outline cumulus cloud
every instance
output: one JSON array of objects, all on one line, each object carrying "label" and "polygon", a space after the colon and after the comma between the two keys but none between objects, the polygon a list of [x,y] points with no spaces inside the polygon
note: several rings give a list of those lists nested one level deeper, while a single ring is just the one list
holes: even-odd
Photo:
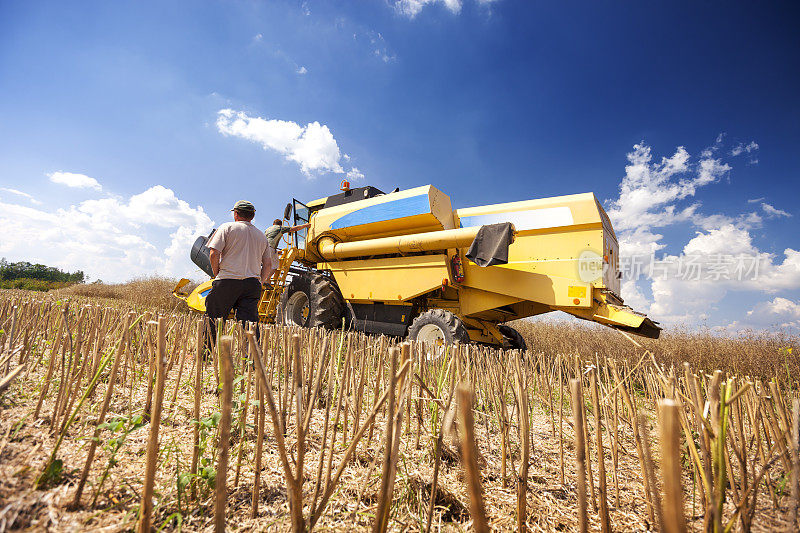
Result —
[{"label": "cumulus cloud", "polygon": [[800,329],[800,303],[781,297],[775,297],[773,300],[760,302],[747,312],[747,321],[756,325],[764,327],[768,326],[792,329]]},{"label": "cumulus cloud", "polygon": [[92,277],[110,281],[123,281],[136,276],[156,273],[172,276],[199,276],[199,271],[189,260],[189,249],[196,236],[208,233],[214,224],[200,206],[192,207],[185,201],[178,198],[171,189],[157,185],[129,198],[109,197],[84,201],[76,205],[51,209],[32,208],[22,205],[0,201],[0,225],[5,229],[5,236],[0,242],[0,254],[14,260],[29,260],[73,270],[80,269]]},{"label": "cumulus cloud", "polygon": [[308,176],[321,172],[343,173],[340,162],[341,154],[337,143],[328,127],[317,122],[311,122],[304,127],[294,122],[249,116],[243,112],[237,112],[230,109],[219,110],[216,124],[219,131],[224,135],[237,137],[258,143],[266,150],[270,150],[280,153],[288,160],[299,164],[302,172]]},{"label": "cumulus cloud", "polygon": [[751,236],[747,230],[735,227],[733,224],[727,224],[717,229],[712,229],[706,232],[697,232],[697,236],[693,238],[685,245],[683,250],[685,254],[689,255],[738,254],[749,254],[756,253],[756,250],[752,244]]},{"label": "cumulus cloud", "polygon": [[781,315],[796,319],[800,319],[800,303],[792,301],[788,299],[780,297],[776,297],[772,301],[762,302],[758,304],[752,309],[748,311],[748,315],[752,315],[761,313],[775,315]]},{"label": "cumulus cloud", "polygon": [[[626,172],[620,185],[620,192],[618,198],[612,201],[608,213],[614,223],[615,229],[626,231],[635,231],[642,228],[657,228],[692,219],[695,215],[699,204],[679,206],[679,202],[695,195],[698,188],[708,185],[718,180],[730,170],[730,166],[710,156],[704,158],[694,167],[690,169],[690,155],[684,147],[679,147],[671,157],[663,157],[660,162],[654,162],[650,147],[642,143],[633,146],[633,151],[627,155],[629,164],[625,168]],[[650,234],[650,238],[659,240],[661,236],[656,234]]]},{"label": "cumulus cloud", "polygon": [[58,171],[47,174],[51,182],[64,185],[73,188],[90,188],[96,190],[101,190],[101,186],[97,180],[93,178],[83,174],[68,172]]},{"label": "cumulus cloud", "polygon": [[[731,172],[731,166],[720,157],[724,136],[720,135],[712,146],[703,150],[695,162],[684,147],[678,147],[672,156],[656,159],[645,143],[636,144],[627,156],[628,164],[620,184],[618,197],[608,202],[608,212],[618,236],[623,266],[636,264],[641,275],[623,279],[622,296],[630,303],[652,314],[655,319],[669,323],[683,321],[694,323],[712,315],[717,305],[729,291],[749,291],[765,293],[800,289],[800,252],[786,247],[782,255],[765,253],[754,244],[751,230],[762,227],[765,219],[792,216],[788,212],[775,208],[761,198],[748,200],[749,204],[760,204],[761,210],[735,214],[706,212],[696,197],[698,191],[719,182]],[[689,240],[668,243],[663,234],[687,227],[696,229]],[[752,142],[751,152],[758,148]],[[748,144],[741,149],[746,152]]]},{"label": "cumulus cloud", "polygon": [[28,199],[32,203],[35,205],[41,205],[42,202],[38,200],[31,195],[22,191],[16,189],[10,188],[0,188],[0,191],[6,192],[14,195],[21,196]]},{"label": "cumulus cloud", "polygon": [[[222,135],[238,137],[261,145],[264,149],[279,153],[287,160],[298,164],[302,172],[308,177],[330,172],[340,174],[346,173],[341,163],[350,161],[350,156],[341,153],[338,144],[328,126],[315,121],[303,127],[296,122],[248,116],[245,112],[223,109],[218,112],[216,126]],[[352,172],[363,179],[364,175],[356,168],[352,168],[347,172],[348,178]]]},{"label": "cumulus cloud", "polygon": [[296,69],[296,73],[302,75],[306,74],[308,71],[306,67],[304,66],[300,66],[300,67]]}]

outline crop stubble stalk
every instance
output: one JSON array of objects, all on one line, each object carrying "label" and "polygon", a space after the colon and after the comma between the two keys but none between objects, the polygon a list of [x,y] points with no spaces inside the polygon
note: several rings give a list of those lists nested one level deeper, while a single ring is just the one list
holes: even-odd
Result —
[{"label": "crop stubble stalk", "polygon": [[487,533],[489,529],[483,498],[483,490],[480,478],[480,473],[477,460],[478,456],[474,430],[474,420],[472,408],[473,404],[473,397],[472,388],[466,383],[462,382],[458,387],[456,393],[458,400],[458,411],[460,426],[462,457],[470,500],[470,516],[472,520],[474,530],[479,533]]},{"label": "crop stubble stalk", "polygon": [[520,426],[520,432],[522,440],[522,455],[520,463],[520,469],[517,481],[517,531],[526,531],[528,479],[530,456],[530,440],[529,415],[530,417],[527,383],[527,378],[521,367],[520,352],[516,349],[514,356],[515,383],[517,388],[518,407]]},{"label": "crop stubble stalk", "polygon": [[586,533],[588,529],[586,476],[586,468],[583,424],[584,426],[583,393],[583,387],[580,379],[570,379],[570,386],[574,428],[575,450],[578,502],[578,524],[580,533]]},{"label": "crop stubble stalk", "polygon": [[680,440],[679,404],[673,400],[666,399],[659,401],[659,436],[661,451],[661,468],[664,485],[663,526],[664,533],[684,533],[686,529],[683,504],[683,493],[681,481],[682,474]]},{"label": "crop stubble stalk", "polygon": [[389,472],[391,467],[393,447],[394,418],[396,406],[396,394],[394,378],[397,362],[398,349],[394,348],[389,348],[390,367],[390,375],[392,378],[388,386],[389,393],[388,397],[384,438],[384,451],[382,472],[378,506],[372,528],[373,533],[381,532],[386,530],[386,515],[387,507],[391,507],[391,492],[393,488],[389,484]]},{"label": "crop stubble stalk", "polygon": [[157,319],[157,350],[154,357],[156,370],[155,400],[152,405],[152,415],[150,419],[150,430],[147,445],[147,458],[144,484],[140,509],[140,516],[137,528],[137,533],[150,533],[153,507],[153,495],[159,448],[158,442],[166,369],[165,365],[166,355],[166,320],[163,316]]},{"label": "crop stubble stalk", "polygon": [[603,533],[609,533],[611,529],[607,498],[607,484],[604,455],[604,449],[602,437],[602,432],[601,407],[599,397],[597,381],[597,367],[591,369],[590,374],[590,382],[595,422],[596,446],[598,465],[598,493],[600,508],[601,527]]},{"label": "crop stubble stalk", "polygon": [[230,441],[231,419],[233,388],[233,375],[234,371],[232,357],[232,336],[223,336],[220,340],[220,351],[219,356],[221,364],[222,382],[222,408],[219,429],[220,438],[219,451],[215,481],[215,502],[214,515],[215,533],[225,532],[227,495],[227,477]]},{"label": "crop stubble stalk", "polygon": [[254,464],[254,477],[251,502],[252,508],[251,515],[252,519],[258,516],[259,508],[260,480],[262,464],[262,453],[264,438],[264,425],[265,419],[264,400],[264,396],[261,383],[257,381],[256,386],[256,394],[258,398],[257,415],[257,437]]},{"label": "crop stubble stalk", "polygon": [[[246,374],[246,396],[243,408],[241,410],[239,423],[240,429],[237,458],[234,480],[234,487],[238,486],[241,466],[245,444],[245,438],[246,422],[249,406],[250,405],[252,374],[253,368],[251,365],[247,365],[246,373],[243,368],[243,374]],[[242,349],[246,351],[245,347],[242,345]]]},{"label": "crop stubble stalk", "polygon": [[304,479],[305,431],[303,425],[304,416],[303,369],[301,354],[300,335],[294,334],[292,338],[293,372],[293,378],[295,393],[295,416],[297,444],[297,454],[295,462],[296,468],[295,479],[291,488],[292,492],[292,497],[290,501],[293,528],[295,532],[305,530],[305,524],[303,516],[302,490]]},{"label": "crop stubble stalk", "polygon": [[194,396],[193,415],[194,426],[193,429],[193,448],[190,472],[192,476],[191,487],[191,496],[193,500],[197,500],[197,477],[200,449],[199,437],[200,427],[200,412],[202,396],[202,383],[204,351],[203,346],[204,331],[206,318],[197,320],[195,336],[196,340],[195,365]]}]

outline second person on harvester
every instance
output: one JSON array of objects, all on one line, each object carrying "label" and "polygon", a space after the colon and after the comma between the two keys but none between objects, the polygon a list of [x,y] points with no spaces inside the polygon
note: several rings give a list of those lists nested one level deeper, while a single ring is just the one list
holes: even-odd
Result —
[{"label": "second person on harvester", "polygon": [[255,227],[251,222],[255,215],[255,209],[252,203],[243,200],[237,202],[232,210],[234,221],[222,224],[208,241],[207,246],[210,250],[211,265],[214,278],[211,291],[206,298],[206,313],[210,320],[211,340],[216,341],[216,318],[226,319],[233,309],[239,322],[259,322],[258,304],[261,294],[262,284],[267,283],[278,262],[274,248],[270,244],[265,234]]},{"label": "second person on harvester", "polygon": [[271,226],[265,230],[265,234],[268,240],[270,245],[273,249],[277,249],[281,236],[288,233],[290,234],[310,227],[310,223],[294,226],[284,227],[281,219],[275,219],[272,226]]}]

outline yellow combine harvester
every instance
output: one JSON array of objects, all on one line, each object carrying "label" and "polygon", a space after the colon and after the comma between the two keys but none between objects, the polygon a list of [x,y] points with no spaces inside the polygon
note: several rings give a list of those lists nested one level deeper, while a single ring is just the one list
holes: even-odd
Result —
[{"label": "yellow combine harvester", "polygon": [[[657,338],[661,329],[647,317],[625,306],[621,300],[618,243],[609,219],[593,193],[588,193],[452,210],[450,198],[431,185],[386,194],[373,187],[352,188],[344,181],[341,193],[304,204],[296,200],[287,206],[284,218],[296,224],[310,223],[310,229],[296,233],[281,254],[281,265],[272,276],[273,289],[264,292],[258,309],[264,322],[294,323],[303,326],[341,327],[343,322],[356,330],[437,342],[473,342],[524,349],[526,344],[518,332],[503,323],[556,310],[642,336]],[[202,312],[210,280],[188,294],[179,291],[189,281],[183,280],[174,293]],[[202,236],[193,248],[192,259],[204,269],[205,257]]]}]

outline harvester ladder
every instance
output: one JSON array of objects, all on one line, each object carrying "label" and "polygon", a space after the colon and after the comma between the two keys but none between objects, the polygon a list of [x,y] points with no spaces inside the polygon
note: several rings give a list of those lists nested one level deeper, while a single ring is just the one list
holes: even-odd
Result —
[{"label": "harvester ladder", "polygon": [[284,290],[289,270],[294,260],[297,249],[293,247],[289,247],[277,253],[280,253],[279,266],[273,272],[270,278],[272,288],[263,291],[258,305],[259,318],[262,322],[275,323],[277,305]]}]

